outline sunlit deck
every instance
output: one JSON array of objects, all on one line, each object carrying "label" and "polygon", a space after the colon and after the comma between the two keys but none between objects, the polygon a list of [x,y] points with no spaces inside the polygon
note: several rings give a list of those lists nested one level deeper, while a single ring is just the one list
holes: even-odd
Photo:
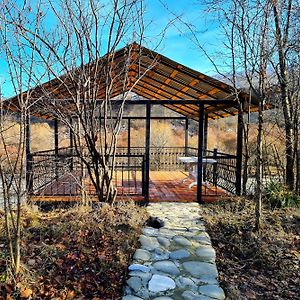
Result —
[{"label": "sunlit deck", "polygon": [[[184,182],[181,181],[187,176],[187,173],[180,171],[151,171],[150,174],[149,199],[150,202],[192,202],[196,201],[196,195],[197,187],[195,186],[189,189],[188,185],[193,181],[189,179]],[[76,181],[75,177],[70,174],[62,177],[52,182],[31,197],[33,201],[42,201],[49,202],[54,201],[58,202],[71,201],[80,201],[81,197],[81,191],[80,184]],[[121,180],[119,172],[115,177],[115,185],[118,187],[119,195],[116,200],[127,200],[131,199],[138,202],[144,200],[141,189],[140,178],[131,178],[132,172],[124,173],[127,178]],[[203,200],[206,202],[215,201],[228,195],[225,191],[210,184],[205,184],[203,187]],[[88,194],[93,195],[94,191],[92,185],[86,181],[85,184],[85,189]],[[96,201],[96,196],[90,196],[90,200]],[[135,176],[139,177],[141,176],[137,172]],[[119,185],[121,181],[124,185]]]}]

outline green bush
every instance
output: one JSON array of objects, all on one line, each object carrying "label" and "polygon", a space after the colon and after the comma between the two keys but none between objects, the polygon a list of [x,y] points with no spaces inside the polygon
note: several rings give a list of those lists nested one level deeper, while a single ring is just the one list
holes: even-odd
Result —
[{"label": "green bush", "polygon": [[273,182],[269,184],[265,190],[265,201],[273,208],[295,207],[300,207],[300,196],[290,191],[283,185],[279,183]]}]

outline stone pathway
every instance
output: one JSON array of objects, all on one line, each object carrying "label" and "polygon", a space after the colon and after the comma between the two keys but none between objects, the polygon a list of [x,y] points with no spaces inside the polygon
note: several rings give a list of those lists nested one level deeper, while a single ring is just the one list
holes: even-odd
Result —
[{"label": "stone pathway", "polygon": [[205,230],[204,223],[199,219],[200,206],[196,203],[152,203],[147,208],[150,215],[164,221],[164,226],[158,229],[147,227],[143,229],[143,233],[140,237],[141,248],[135,251],[132,264],[129,267],[129,278],[125,287],[123,300],[146,300],[150,299],[157,300],[193,300],[226,299],[223,290],[219,287],[217,279],[218,274],[215,262],[215,252],[211,245],[210,239]]}]

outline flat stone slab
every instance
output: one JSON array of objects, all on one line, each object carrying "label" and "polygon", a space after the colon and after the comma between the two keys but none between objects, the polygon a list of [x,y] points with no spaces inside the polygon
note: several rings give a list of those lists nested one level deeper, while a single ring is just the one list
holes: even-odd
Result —
[{"label": "flat stone slab", "polygon": [[191,241],[186,238],[182,236],[175,236],[173,239],[176,243],[182,246],[189,246],[191,245]]},{"label": "flat stone slab", "polygon": [[176,275],[180,274],[180,272],[176,265],[175,265],[173,261],[166,260],[164,261],[155,262],[153,265],[154,268],[159,271],[170,274],[171,275]]},{"label": "flat stone slab", "polygon": [[150,260],[151,256],[151,253],[149,251],[142,249],[137,249],[133,257],[136,260],[146,261]]},{"label": "flat stone slab", "polygon": [[158,275],[154,274],[149,282],[149,291],[152,292],[159,292],[166,291],[171,289],[175,289],[176,286],[174,280],[171,278],[166,276]]},{"label": "flat stone slab", "polygon": [[197,247],[196,253],[201,259],[210,261],[214,261],[216,257],[216,255],[215,251],[212,246],[204,246],[204,245],[198,248]]},{"label": "flat stone slab", "polygon": [[143,299],[142,298],[131,295],[127,295],[123,297],[122,296],[122,300],[145,300]]},{"label": "flat stone slab", "polygon": [[158,241],[156,237],[141,235],[139,239],[140,242],[142,246],[142,249],[145,249],[150,251],[155,249],[156,248],[160,246]]},{"label": "flat stone slab", "polygon": [[212,298],[217,299],[223,300],[225,299],[225,295],[223,289],[221,288],[217,285],[204,285],[199,287],[199,292],[204,295]]},{"label": "flat stone slab", "polygon": [[129,267],[129,277],[124,288],[124,296],[121,300],[174,300],[178,299],[189,300],[221,300],[226,299],[223,290],[219,287],[217,279],[218,274],[215,262],[216,252],[211,245],[210,237],[205,231],[205,227],[200,218],[200,211],[198,203],[178,203],[166,202],[164,203],[153,203],[146,207],[151,217],[161,219],[164,226],[158,229],[149,226],[143,229],[143,233],[139,239],[141,246],[134,254],[132,263]]},{"label": "flat stone slab", "polygon": [[128,269],[131,271],[136,271],[149,272],[150,270],[150,268],[146,266],[138,264],[134,264],[130,265]]},{"label": "flat stone slab", "polygon": [[218,275],[217,269],[215,265],[206,262],[196,261],[187,261],[189,262],[184,262],[183,265],[184,269],[193,276],[197,278],[201,278],[202,276],[216,278]]},{"label": "flat stone slab", "polygon": [[170,258],[176,260],[189,257],[190,256],[190,252],[184,249],[180,249],[175,251],[174,251],[170,253]]},{"label": "flat stone slab", "polygon": [[170,240],[167,238],[162,236],[158,236],[160,237],[157,237],[157,239],[161,246],[168,248],[170,245]]},{"label": "flat stone slab", "polygon": [[128,286],[131,287],[136,293],[142,286],[142,281],[140,277],[139,277],[133,276],[135,277],[130,277],[127,281]]}]

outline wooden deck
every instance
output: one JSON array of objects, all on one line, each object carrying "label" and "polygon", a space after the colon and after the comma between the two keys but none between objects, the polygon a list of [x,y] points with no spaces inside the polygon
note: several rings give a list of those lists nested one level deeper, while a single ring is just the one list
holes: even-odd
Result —
[{"label": "wooden deck", "polygon": [[[195,202],[197,187],[195,186],[190,189],[188,187],[192,181],[189,179],[182,183],[187,174],[181,171],[150,171],[150,197],[149,202]],[[81,190],[80,186],[73,176],[67,175],[51,183],[31,197],[33,201],[41,201],[48,202],[55,201],[59,202],[70,201],[79,201],[80,199]],[[133,187],[134,181],[130,177],[130,173],[128,173],[128,177],[125,181],[126,185],[120,186],[120,179],[117,174],[115,178],[115,183],[118,187],[119,192],[123,194],[118,196],[117,200],[127,200],[142,201],[145,199],[141,196],[133,195],[131,192],[133,188],[141,195],[141,186],[137,186]],[[211,202],[227,196],[226,192],[211,185],[203,185],[203,200],[206,202]],[[91,184],[85,181],[85,186],[88,193],[93,194],[93,188]],[[96,197],[92,195],[91,200],[96,200]]]}]

